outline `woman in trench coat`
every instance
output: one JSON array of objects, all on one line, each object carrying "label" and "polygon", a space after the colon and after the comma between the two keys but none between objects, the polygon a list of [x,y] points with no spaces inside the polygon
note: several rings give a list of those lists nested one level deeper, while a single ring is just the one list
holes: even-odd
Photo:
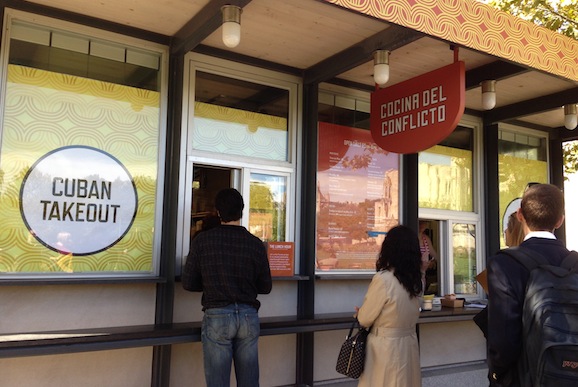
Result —
[{"label": "woman in trench coat", "polygon": [[356,315],[361,326],[371,327],[367,342],[367,349],[364,370],[359,380],[359,387],[421,387],[421,375],[416,325],[419,316],[420,296],[422,291],[421,270],[421,254],[417,234],[406,226],[396,226],[389,231],[382,245],[376,265],[377,272],[372,279],[362,305]]}]

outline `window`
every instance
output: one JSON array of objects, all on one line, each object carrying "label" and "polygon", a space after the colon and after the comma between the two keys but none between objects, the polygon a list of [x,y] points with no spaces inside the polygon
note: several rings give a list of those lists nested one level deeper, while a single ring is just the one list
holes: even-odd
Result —
[{"label": "window", "polygon": [[268,160],[288,161],[288,127],[289,91],[275,87],[213,74],[197,71],[195,85],[195,121],[192,142],[193,149],[197,150],[259,158]]},{"label": "window", "polygon": [[459,125],[446,139],[439,144],[425,151],[419,153],[419,206],[425,208],[473,212],[473,129]]},{"label": "window", "polygon": [[183,140],[187,145],[186,169],[191,172],[185,173],[187,191],[181,204],[186,215],[183,221],[182,257],[188,253],[189,243],[189,226],[191,236],[201,228],[203,218],[214,211],[214,197],[220,189],[232,187],[240,191],[244,199],[245,208],[241,222],[250,232],[265,242],[282,242],[293,243],[295,216],[294,208],[295,186],[295,146],[298,86],[299,79],[198,54],[188,54],[191,78],[185,88],[189,106],[188,126]]},{"label": "window", "polygon": [[452,226],[452,233],[451,238],[452,242],[453,266],[453,293],[458,294],[475,295],[478,293],[476,277],[478,272],[477,269],[476,228],[474,224],[460,223],[454,223]]},{"label": "window", "polygon": [[454,131],[438,145],[419,153],[418,158],[418,195],[420,223],[426,222],[433,233],[430,237],[439,257],[434,269],[426,271],[426,283],[429,290],[439,296],[454,293],[470,298],[483,295],[475,279],[484,255],[484,245],[477,242],[481,232],[481,215],[483,203],[480,203],[480,196],[475,193],[479,190],[480,164],[477,149],[480,134],[477,128],[478,123],[465,116]]},{"label": "window", "polygon": [[287,178],[282,176],[278,176],[260,173],[250,173],[249,231],[264,241],[271,242],[275,242],[286,241]]},{"label": "window", "polygon": [[316,266],[319,271],[375,270],[375,263],[387,231],[399,223],[399,156],[384,150],[375,144],[369,130],[369,104],[363,99],[322,92],[319,97],[319,137],[317,187],[317,247]]},{"label": "window", "polygon": [[532,132],[522,132],[503,129],[499,131],[498,150],[498,167],[499,179],[501,227],[501,245],[505,247],[505,242],[503,238],[503,231],[509,215],[518,208],[524,190],[528,184],[533,182],[548,183],[547,146],[547,139]]},{"label": "window", "polygon": [[0,228],[0,238],[3,247],[0,276],[59,276],[64,278],[92,276],[154,276],[158,270],[160,214],[164,139],[162,100],[163,68],[165,48],[133,41],[129,44],[122,43],[122,36],[100,34],[98,39],[78,31],[70,24],[34,16],[38,24],[32,24],[28,15],[10,11],[8,33],[3,37],[9,57],[7,61],[0,161],[2,178],[0,214],[5,221]]}]

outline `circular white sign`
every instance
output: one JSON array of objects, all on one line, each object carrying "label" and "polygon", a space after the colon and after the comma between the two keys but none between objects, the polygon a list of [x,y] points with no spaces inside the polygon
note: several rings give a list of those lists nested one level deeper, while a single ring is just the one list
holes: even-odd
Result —
[{"label": "circular white sign", "polygon": [[29,170],[24,178],[20,193],[20,209],[23,220],[34,237],[45,246],[60,253],[80,256],[98,253],[109,248],[121,240],[131,227],[137,212],[138,198],[135,184],[129,172],[119,160],[104,151],[86,146],[67,146],[51,151],[39,159]]}]

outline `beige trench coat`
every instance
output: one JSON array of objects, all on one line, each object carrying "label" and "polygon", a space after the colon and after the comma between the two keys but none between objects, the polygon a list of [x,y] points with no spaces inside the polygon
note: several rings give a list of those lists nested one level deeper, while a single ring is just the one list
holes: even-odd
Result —
[{"label": "beige trench coat", "polygon": [[375,274],[370,284],[363,303],[358,312],[358,320],[362,326],[372,327],[368,338],[364,372],[360,377],[358,387],[421,387],[421,374],[418,344],[416,330],[416,325],[419,315],[419,297],[410,298],[409,294],[393,274],[389,271],[381,271]]}]

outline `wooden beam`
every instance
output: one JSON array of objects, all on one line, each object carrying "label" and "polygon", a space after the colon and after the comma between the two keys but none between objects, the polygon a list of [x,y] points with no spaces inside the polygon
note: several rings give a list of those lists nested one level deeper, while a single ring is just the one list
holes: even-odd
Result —
[{"label": "wooden beam", "polygon": [[395,25],[391,25],[386,29],[316,64],[305,70],[304,77],[304,84],[310,84],[323,82],[331,79],[345,72],[371,60],[374,51],[380,49],[392,51],[424,37],[422,33],[409,29]]},{"label": "wooden beam", "polygon": [[508,78],[529,71],[529,69],[518,65],[503,61],[499,60],[473,69],[466,72],[466,90],[472,89],[480,86],[480,83],[485,80],[499,80]]},{"label": "wooden beam", "polygon": [[78,13],[71,12],[67,10],[43,5],[20,0],[0,0],[0,9],[3,15],[5,8],[11,8],[26,12],[35,13],[41,15],[82,25],[109,31],[120,34],[137,38],[164,45],[169,45],[170,41],[170,37],[168,36],[122,24],[109,21]]},{"label": "wooden beam", "polygon": [[566,104],[578,103],[578,87],[551,94],[523,101],[498,108],[488,111],[484,114],[484,120],[489,124],[516,119],[528,115],[535,114],[559,108]]},{"label": "wooden beam", "polygon": [[258,67],[301,77],[303,73],[301,69],[261,59],[240,54],[236,52],[199,44],[194,50],[194,52],[223,59],[245,64],[256,67]]}]

